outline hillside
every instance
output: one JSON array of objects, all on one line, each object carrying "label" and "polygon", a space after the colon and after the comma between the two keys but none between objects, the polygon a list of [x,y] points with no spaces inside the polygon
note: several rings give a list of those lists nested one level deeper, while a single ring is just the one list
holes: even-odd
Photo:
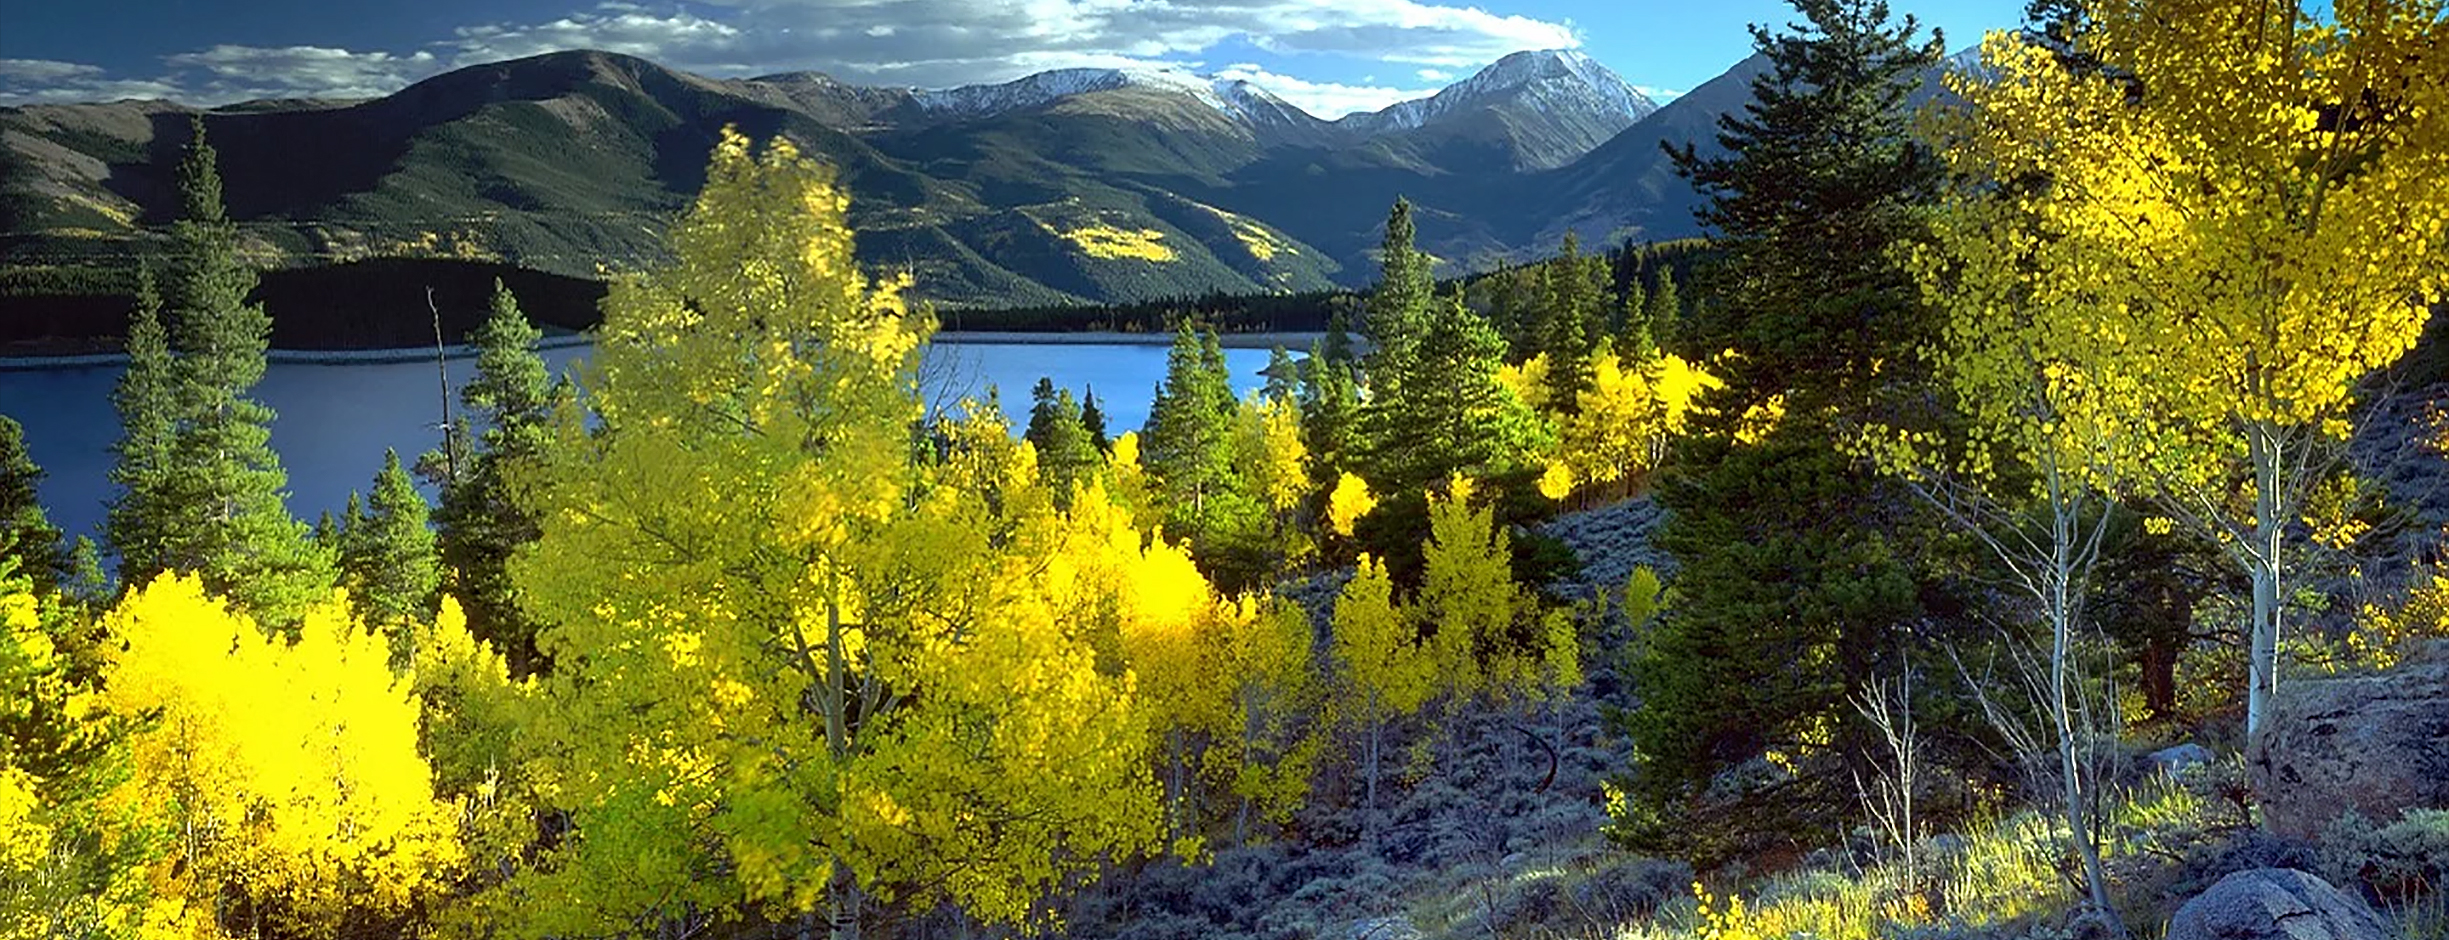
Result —
[{"label": "hillside", "polygon": [[1431,98],[1327,122],[1251,84],[1164,70],[1068,69],[997,85],[933,91],[861,87],[809,72],[710,80],[611,52],[566,52],[459,69],[373,100],[253,102],[204,111],[160,100],[0,108],[0,265],[113,267],[149,252],[167,218],[171,158],[198,118],[220,151],[231,209],[261,264],[286,268],[388,257],[477,259],[578,278],[653,261],[661,227],[699,185],[704,154],[721,126],[735,124],[754,136],[786,135],[840,169],[868,263],[913,271],[920,295],[947,305],[985,306],[1131,302],[1192,295],[1303,292],[1366,281],[1385,207],[1400,195],[1421,203],[1423,247],[1455,265],[1484,265],[1532,250],[1546,223],[1510,191],[1638,126],[1656,107],[1613,73],[1577,53],[1516,53]]}]

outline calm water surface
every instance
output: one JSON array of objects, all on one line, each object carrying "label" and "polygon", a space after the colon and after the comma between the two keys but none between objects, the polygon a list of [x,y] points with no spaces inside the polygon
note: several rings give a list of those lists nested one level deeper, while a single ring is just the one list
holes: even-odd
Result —
[{"label": "calm water surface", "polygon": [[[310,521],[323,512],[343,509],[349,492],[368,489],[388,447],[409,460],[439,444],[439,385],[433,362],[272,363],[255,396],[277,412],[271,440],[289,474],[291,512]],[[1113,434],[1143,426],[1154,387],[1163,377],[1167,349],[1164,345],[1095,344],[942,343],[932,346],[922,371],[922,389],[932,407],[997,389],[1017,428],[1025,424],[1031,388],[1041,375],[1075,391],[1093,388]],[[114,365],[0,371],[0,411],[25,425],[31,456],[49,472],[40,493],[54,523],[72,534],[95,534],[114,489],[106,478],[118,425],[109,395],[122,367]],[[1264,350],[1226,349],[1237,394],[1258,388],[1268,355]],[[558,372],[586,353],[584,346],[545,351],[547,364]],[[472,373],[472,360],[455,356],[449,370],[454,389]]]}]

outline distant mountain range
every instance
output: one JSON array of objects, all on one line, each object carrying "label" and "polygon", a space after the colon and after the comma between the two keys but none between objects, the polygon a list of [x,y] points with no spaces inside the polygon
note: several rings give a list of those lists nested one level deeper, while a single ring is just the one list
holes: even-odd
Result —
[{"label": "distant mountain range", "polygon": [[229,207],[265,263],[295,265],[369,257],[482,257],[582,277],[654,259],[662,226],[696,192],[717,129],[733,123],[756,138],[784,133],[841,170],[864,260],[914,272],[921,295],[955,306],[1130,301],[1205,294],[1298,291],[1369,282],[1386,208],[1400,195],[1417,204],[1421,246],[1454,271],[1547,252],[1570,229],[1589,243],[1695,235],[1692,192],[1664,165],[1660,141],[1712,143],[1715,117],[1744,104],[1756,58],[1662,107],[1586,55],[1549,50],[1512,54],[1431,97],[1327,121],[1251,84],[1162,69],[1065,69],[1001,84],[939,90],[863,87],[808,72],[726,80],[696,76],[616,53],[566,52],[458,69],[374,100],[262,100],[204,111],[158,100],[0,108],[0,265],[120,264],[157,242],[173,201],[169,175],[191,115],[201,115],[220,154]]}]

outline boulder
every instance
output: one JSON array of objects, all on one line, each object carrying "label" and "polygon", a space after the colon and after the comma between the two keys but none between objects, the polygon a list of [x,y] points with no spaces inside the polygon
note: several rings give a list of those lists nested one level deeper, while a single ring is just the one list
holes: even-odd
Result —
[{"label": "boulder", "polygon": [[2311,841],[2349,809],[2374,822],[2395,820],[2409,808],[2449,806],[2449,663],[2428,654],[2378,675],[2315,679],[2282,684],[2268,724],[2248,743],[2247,762],[2252,788],[2261,803],[2266,827],[2279,835]]},{"label": "boulder", "polygon": [[2202,894],[2186,902],[2171,919],[2164,940],[2389,940],[2383,921],[2361,900],[2313,875],[2293,869],[2254,869],[2230,874]]}]

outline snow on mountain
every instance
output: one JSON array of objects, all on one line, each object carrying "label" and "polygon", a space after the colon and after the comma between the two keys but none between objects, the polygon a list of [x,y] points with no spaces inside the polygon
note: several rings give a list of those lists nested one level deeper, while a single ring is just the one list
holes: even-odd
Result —
[{"label": "snow on mountain", "polygon": [[1218,86],[1222,83],[1176,68],[1144,68],[1069,68],[1037,73],[1001,84],[965,86],[942,90],[920,90],[914,95],[919,107],[931,113],[961,117],[981,117],[1042,106],[1067,97],[1134,86],[1185,92],[1226,113],[1235,113],[1236,108]]},{"label": "snow on mountain", "polygon": [[1656,110],[1658,106],[1609,69],[1584,54],[1569,50],[1513,52],[1468,78],[1427,98],[1401,102],[1377,112],[1348,115],[1335,123],[1372,134],[1419,128],[1445,115],[1516,99],[1541,113],[1592,117],[1628,125]]}]

